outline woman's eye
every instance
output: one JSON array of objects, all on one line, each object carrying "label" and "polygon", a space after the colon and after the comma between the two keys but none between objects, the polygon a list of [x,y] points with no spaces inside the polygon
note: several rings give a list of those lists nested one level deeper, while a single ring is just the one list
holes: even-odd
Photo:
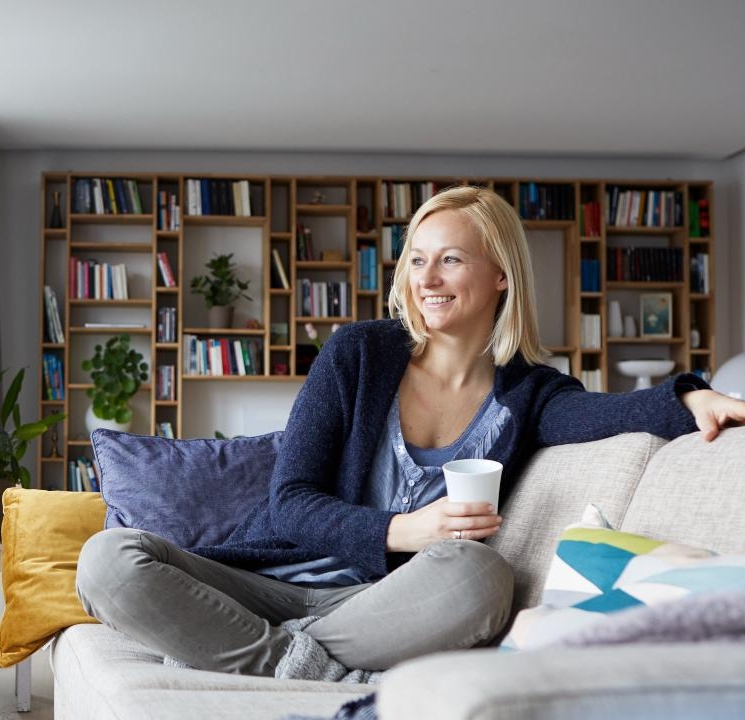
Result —
[{"label": "woman's eye", "polygon": [[424,263],[424,259],[420,257],[411,257],[410,262],[412,266],[422,266]]},{"label": "woman's eye", "polygon": [[458,263],[460,260],[458,257],[454,256],[445,256],[442,261],[446,264]]}]

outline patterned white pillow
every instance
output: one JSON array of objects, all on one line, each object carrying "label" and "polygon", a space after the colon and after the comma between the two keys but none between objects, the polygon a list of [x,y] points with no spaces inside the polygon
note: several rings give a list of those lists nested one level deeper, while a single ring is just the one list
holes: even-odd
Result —
[{"label": "patterned white pillow", "polygon": [[520,612],[500,647],[505,650],[531,649],[566,641],[605,620],[608,615],[635,608],[647,607],[703,593],[720,593],[730,591],[745,591],[745,555],[720,555],[713,551],[649,538],[612,529],[596,506],[588,506],[580,523],[567,527],[561,536],[545,582],[541,605]]}]

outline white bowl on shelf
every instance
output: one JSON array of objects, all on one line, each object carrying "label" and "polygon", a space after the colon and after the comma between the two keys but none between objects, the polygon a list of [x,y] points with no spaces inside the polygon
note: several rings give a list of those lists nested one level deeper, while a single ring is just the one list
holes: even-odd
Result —
[{"label": "white bowl on shelf", "polygon": [[672,360],[658,359],[649,359],[631,360],[616,361],[615,367],[622,375],[636,379],[635,390],[646,389],[652,387],[652,378],[669,375],[676,363]]}]

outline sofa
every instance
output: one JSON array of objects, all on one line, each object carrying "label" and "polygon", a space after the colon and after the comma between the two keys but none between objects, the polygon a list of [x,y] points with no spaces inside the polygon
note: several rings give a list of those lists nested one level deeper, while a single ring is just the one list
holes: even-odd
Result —
[{"label": "sofa", "polygon": [[[725,429],[715,441],[707,444],[697,432],[669,442],[644,433],[626,434],[600,441],[541,449],[524,469],[515,490],[500,509],[505,519],[498,535],[489,541],[513,566],[515,577],[513,618],[506,633],[490,647],[432,655],[404,663],[383,674],[377,686],[236,676],[170,666],[156,653],[84,616],[57,617],[50,656],[55,682],[55,719],[60,720],[234,718],[244,720],[280,720],[291,716],[330,717],[345,703],[375,693],[375,709],[380,720],[415,718],[458,720],[572,718],[745,718],[745,635],[718,631],[672,634],[651,640],[644,636],[583,644],[571,643],[631,614],[657,611],[657,619],[675,615],[666,609],[691,599],[736,597],[745,590],[745,427]],[[154,522],[136,513],[157,512],[158,497],[136,507],[135,478],[115,477],[108,451],[118,452],[115,436],[107,436],[104,449],[93,442],[102,465],[103,510],[90,508],[78,516],[83,537],[105,520],[107,525]],[[13,662],[35,645],[28,640],[18,653],[10,655],[12,618],[2,618],[3,660]],[[7,514],[23,493],[43,491],[8,491],[3,499]],[[122,476],[129,462],[143,462],[124,455],[113,460]],[[70,558],[63,567],[53,562],[54,572],[63,572],[70,592]],[[4,590],[13,595],[14,576],[6,583],[6,553],[3,558]],[[269,469],[272,455],[265,449],[257,454]],[[179,483],[178,472],[162,482]],[[177,507],[187,507],[189,498],[180,498]],[[63,525],[73,523],[54,510]],[[13,542],[3,525],[4,543]],[[38,517],[40,510],[32,508],[27,517]],[[609,568],[618,576],[608,581]],[[275,449],[279,435],[269,441]]]}]

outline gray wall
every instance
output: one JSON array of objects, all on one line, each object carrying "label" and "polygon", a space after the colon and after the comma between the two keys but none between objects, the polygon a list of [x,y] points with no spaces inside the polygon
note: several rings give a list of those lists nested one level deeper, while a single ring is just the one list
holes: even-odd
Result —
[{"label": "gray wall", "polygon": [[70,170],[109,173],[130,171],[155,172],[235,172],[277,174],[320,174],[522,176],[575,178],[664,179],[709,179],[715,182],[717,322],[717,356],[721,362],[742,349],[745,336],[745,302],[741,285],[745,269],[742,234],[745,223],[745,208],[741,200],[745,174],[745,156],[722,162],[603,158],[545,158],[411,155],[384,155],[212,152],[0,151],[0,356],[5,367],[27,366],[29,379],[22,399],[23,419],[31,419],[37,412],[38,327],[39,295],[39,184],[41,172]]}]

